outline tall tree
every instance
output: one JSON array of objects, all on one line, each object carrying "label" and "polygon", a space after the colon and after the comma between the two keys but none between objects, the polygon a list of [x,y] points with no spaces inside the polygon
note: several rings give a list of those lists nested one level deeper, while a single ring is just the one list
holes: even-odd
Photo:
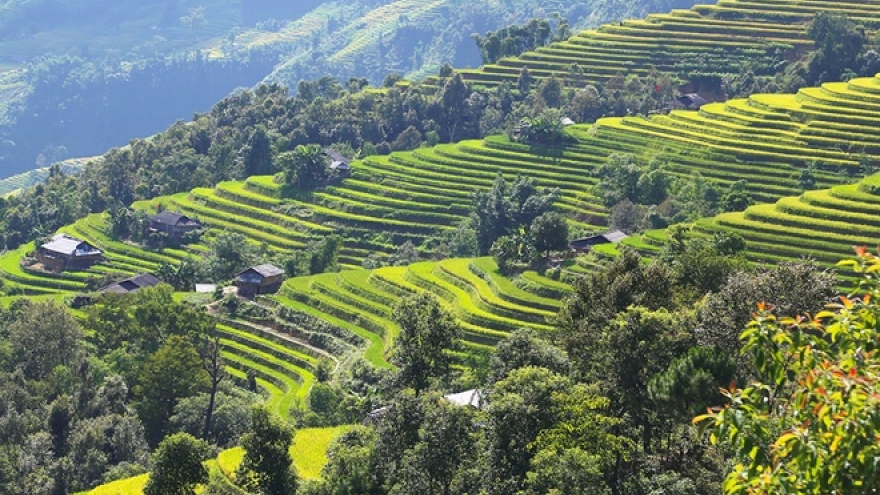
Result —
[{"label": "tall tree", "polygon": [[447,378],[451,370],[452,358],[450,352],[455,349],[460,331],[459,325],[451,314],[441,306],[439,301],[431,293],[423,292],[401,300],[394,308],[395,319],[401,329],[392,349],[391,362],[399,368],[396,379],[399,388],[412,388],[418,393],[428,388],[434,380]]},{"label": "tall tree", "polygon": [[249,431],[240,439],[245,452],[244,458],[236,474],[236,483],[249,492],[267,495],[294,495],[297,490],[297,477],[289,451],[293,442],[294,430],[280,418],[276,417],[265,407],[257,406],[252,411]]},{"label": "tall tree", "polygon": [[134,391],[138,401],[137,408],[146,430],[148,442],[155,446],[167,433],[167,424],[179,399],[192,396],[200,392],[206,391],[210,388],[209,379],[203,368],[200,356],[189,339],[179,335],[171,335],[157,352],[150,356],[144,365]]},{"label": "tall tree", "polygon": [[271,142],[266,127],[262,125],[257,125],[251,132],[244,147],[242,149],[242,159],[245,176],[271,174],[273,170]]},{"label": "tall tree", "polygon": [[549,257],[550,251],[559,251],[567,249],[569,244],[569,232],[567,220],[562,214],[552,213],[546,213],[536,218],[532,223],[530,229],[531,237],[535,251],[545,254],[545,258]]},{"label": "tall tree", "polygon": [[710,441],[734,452],[734,463],[724,484],[724,492],[731,494],[760,494],[793,493],[813,495],[834,493],[867,494],[880,488],[880,468],[877,463],[880,450],[877,438],[880,421],[880,363],[876,326],[880,313],[880,285],[875,274],[880,264],[878,257],[859,247],[858,259],[846,264],[865,277],[863,284],[849,297],[842,297],[839,303],[813,317],[778,317],[770,312],[771,306],[762,304],[742,335],[744,352],[753,360],[758,378],[743,389],[732,387],[724,392],[728,404],[696,418],[694,422],[711,431]]},{"label": "tall tree", "polygon": [[197,439],[186,433],[178,433],[165,438],[159,445],[152,458],[153,469],[144,488],[144,495],[194,495],[196,486],[208,482],[208,471],[202,463],[209,455],[210,449],[206,442]]},{"label": "tall tree", "polygon": [[70,366],[77,356],[82,345],[83,333],[79,324],[66,308],[51,300],[26,304],[8,328],[9,341],[14,362],[21,368],[27,378],[38,380],[44,379],[57,366]]}]

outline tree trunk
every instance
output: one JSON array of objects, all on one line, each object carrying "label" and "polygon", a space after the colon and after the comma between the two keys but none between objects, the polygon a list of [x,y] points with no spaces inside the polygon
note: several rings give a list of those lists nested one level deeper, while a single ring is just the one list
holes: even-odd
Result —
[{"label": "tree trunk", "polygon": [[211,430],[217,392],[221,381],[225,378],[221,353],[221,347],[218,336],[216,334],[211,337],[205,336],[199,349],[202,360],[203,367],[209,375],[211,383],[211,388],[202,435],[203,439],[208,440]]}]

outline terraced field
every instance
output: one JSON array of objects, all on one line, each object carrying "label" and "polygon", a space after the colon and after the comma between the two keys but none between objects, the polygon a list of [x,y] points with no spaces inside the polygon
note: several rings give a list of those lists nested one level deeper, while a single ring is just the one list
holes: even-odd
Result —
[{"label": "terraced field", "polygon": [[644,76],[655,70],[677,74],[702,74],[711,66],[713,73],[738,73],[746,61],[772,67],[790,55],[811,47],[813,42],[806,36],[806,25],[816,13],[824,11],[844,14],[871,29],[880,28],[880,0],[865,0],[846,2],[833,2],[825,0],[719,0],[716,5],[698,5],[688,10],[675,10],[667,14],[654,14],[643,20],[632,20],[604,25],[595,30],[584,31],[564,41],[472,70],[460,71],[467,81],[480,85],[493,86],[506,82],[515,83],[523,66],[527,67],[533,77],[547,77],[553,74],[567,75],[575,62],[584,73],[576,79],[578,83],[602,82],[618,74]]},{"label": "terraced field", "polygon": [[880,244],[880,175],[874,175],[854,185],[842,185],[831,188],[806,192],[800,196],[784,198],[773,204],[754,206],[741,213],[730,213],[699,221],[696,226],[699,233],[709,233],[722,231],[739,233],[748,241],[748,256],[755,261],[771,262],[808,256],[828,266],[833,266],[838,260],[853,257],[853,246],[867,246],[872,249]]},{"label": "terraced field", "polygon": [[365,357],[378,367],[387,367],[386,351],[398,330],[393,320],[392,307],[402,297],[424,291],[436,294],[445,306],[453,312],[463,329],[464,356],[476,352],[486,352],[512,331],[522,327],[545,331],[550,330],[549,320],[558,312],[562,300],[571,290],[568,285],[544,277],[534,272],[528,272],[514,281],[501,274],[492,258],[449,259],[438,262],[420,262],[404,267],[385,267],[374,270],[350,270],[288,280],[275,300],[279,303],[323,320],[336,324],[361,338],[366,346]]},{"label": "terraced field", "polygon": [[[880,163],[880,133],[877,128],[880,105],[880,76],[804,89],[796,95],[761,95],[704,106],[700,111],[676,111],[666,115],[602,119],[594,125],[574,125],[567,131],[578,140],[565,148],[543,149],[512,142],[500,136],[372,157],[353,163],[353,176],[303,197],[289,198],[271,176],[257,176],[241,182],[228,182],[134,205],[153,212],[158,204],[196,217],[211,228],[206,241],[222,229],[237,232],[283,255],[334,232],[344,237],[340,263],[346,268],[358,268],[369,254],[390,254],[407,239],[417,244],[454,228],[469,212],[472,191],[489,188],[499,172],[511,181],[520,173],[536,178],[541,187],[559,187],[561,194],[557,209],[568,214],[573,227],[588,230],[599,229],[608,213],[589,188],[596,183],[592,171],[616,152],[663,159],[672,173],[685,177],[697,172],[723,186],[744,178],[755,201],[770,202],[799,193],[797,181],[803,167],[814,163],[819,186],[828,187],[855,180],[863,163]],[[182,250],[147,251],[137,246],[111,240],[106,232],[106,218],[96,213],[62,230],[104,249],[108,262],[85,272],[69,272],[59,275],[42,273],[19,263],[28,248],[0,256],[0,273],[7,293],[47,294],[83,289],[90,277],[155,271],[161,263],[176,263],[190,256],[200,256],[206,247],[198,245]]]}]

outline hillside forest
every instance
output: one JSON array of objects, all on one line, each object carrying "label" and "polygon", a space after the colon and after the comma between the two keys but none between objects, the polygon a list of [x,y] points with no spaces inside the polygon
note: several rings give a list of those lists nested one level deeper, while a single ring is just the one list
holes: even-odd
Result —
[{"label": "hillside forest", "polygon": [[[206,55],[148,61],[120,81],[119,101],[137,82],[218,100],[211,108],[68,169],[50,164],[44,181],[0,198],[0,495],[406,495],[587,495],[868,494],[880,487],[877,320],[880,309],[880,224],[880,134],[876,131],[880,105],[880,0],[850,3],[727,0],[711,5],[603,0],[583,5],[501,2],[461,6],[454,2],[353,2],[338,12],[334,2],[281,5],[256,0],[242,4],[235,21],[280,34],[314,10],[352,16],[312,32],[309,53],[295,42],[252,49],[243,59],[273,73],[251,89],[198,91],[203,76],[216,81],[238,61]],[[42,60],[29,66],[33,87],[58,96],[30,125],[69,118],[53,105],[90,107],[90,87],[69,77],[111,82],[119,53]],[[0,42],[19,36],[24,21],[33,35],[80,22],[75,15],[125,17],[98,0],[72,5],[35,1],[7,2],[0,11]],[[408,8],[372,49],[417,48],[424,58],[410,67],[387,54],[372,59],[355,44],[328,45],[320,35],[373,19],[392,7]],[[170,26],[186,11],[191,30],[221,29],[182,2],[164,2],[161,11],[131,4],[132,17],[158,15]],[[433,28],[462,43],[478,62],[465,62],[432,41]],[[671,12],[581,31],[583,23],[655,9]],[[159,39],[163,50],[189,50],[194,35]],[[82,134],[100,130],[79,121],[64,121]],[[137,43],[120,47],[126,57],[147,49]],[[255,34],[249,26],[226,40],[231,43]],[[277,65],[293,52],[313,58]],[[193,66],[204,73],[181,83]]]}]

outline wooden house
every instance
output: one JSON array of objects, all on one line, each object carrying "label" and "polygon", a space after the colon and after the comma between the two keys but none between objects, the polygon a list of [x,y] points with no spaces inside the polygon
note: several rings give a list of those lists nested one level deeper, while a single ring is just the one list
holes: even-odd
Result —
[{"label": "wooden house", "polygon": [[280,288],[284,280],[284,270],[268,263],[249,268],[239,273],[235,280],[239,295],[245,297],[251,297],[263,294],[271,294],[277,292]]},{"label": "wooden house", "polygon": [[183,235],[187,233],[201,228],[203,226],[198,222],[182,214],[166,210],[151,217],[149,221],[149,227],[152,231],[165,233],[173,239],[180,240]]},{"label": "wooden house", "polygon": [[47,271],[60,272],[69,269],[86,269],[103,260],[103,252],[89,243],[64,234],[59,234],[49,242],[40,246],[36,254],[38,260]]},{"label": "wooden house", "polygon": [[351,173],[350,159],[331,149],[325,149],[324,151],[325,155],[329,157],[331,161],[329,168],[333,171],[337,173],[342,177],[348,177]]}]

